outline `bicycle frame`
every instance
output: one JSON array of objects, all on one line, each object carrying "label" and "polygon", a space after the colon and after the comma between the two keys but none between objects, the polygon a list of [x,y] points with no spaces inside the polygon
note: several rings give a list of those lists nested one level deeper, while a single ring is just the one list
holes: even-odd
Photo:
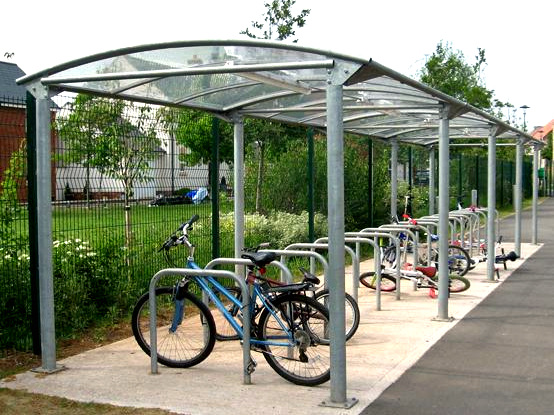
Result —
[{"label": "bicycle frame", "polygon": [[[218,292],[222,294],[236,306],[242,310],[242,303],[220,283],[214,278],[209,275],[204,278],[191,278],[208,296],[239,336],[242,340],[244,336],[244,329],[238,324],[227,310],[211,287],[210,284],[216,288]],[[271,303],[262,292],[258,284],[254,283],[252,293],[249,304],[251,320],[253,320],[256,302],[257,298],[262,302],[262,308],[267,308],[284,331],[288,333],[287,339],[290,340],[286,343],[281,342],[265,341],[257,339],[250,339],[250,344],[257,345],[266,345],[292,347],[296,344],[289,329],[275,311]],[[187,258],[187,268],[201,270],[201,268],[196,264],[192,258]]]}]

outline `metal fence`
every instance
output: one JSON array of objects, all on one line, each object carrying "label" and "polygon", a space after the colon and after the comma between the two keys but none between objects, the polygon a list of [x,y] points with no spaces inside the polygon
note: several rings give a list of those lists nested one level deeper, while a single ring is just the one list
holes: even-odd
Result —
[{"label": "metal fence", "polygon": [[[193,233],[198,262],[203,265],[216,256],[233,256],[233,202],[231,166],[219,160],[217,154],[196,152],[196,156],[183,144],[182,135],[195,134],[205,139],[209,148],[233,128],[206,115],[179,117],[175,110],[83,96],[56,97],[52,105],[52,170],[53,250],[56,333],[58,337],[73,335],[102,320],[114,321],[127,316],[136,298],[146,290],[151,276],[165,265],[158,247],[179,225],[195,213],[201,217]],[[29,237],[35,230],[29,227],[27,203],[27,153],[33,154],[32,144],[25,141],[26,102],[4,99],[0,109],[0,348],[31,349],[32,343],[31,321],[36,321],[31,285]],[[246,245],[251,246],[268,238],[286,245],[287,237],[306,240],[325,233],[324,217],[313,219],[314,213],[326,214],[327,208],[325,138],[304,130],[298,138],[300,145],[285,149],[266,163],[263,187],[265,216],[253,214],[246,218]],[[345,215],[348,230],[384,223],[390,214],[390,151],[385,145],[365,138],[347,136],[345,150]],[[412,194],[414,215],[427,214],[428,151],[406,146],[399,155],[400,174],[399,207],[405,194]],[[451,191],[453,207],[458,199],[468,205],[470,189],[478,189],[481,196],[486,194],[486,158],[462,155],[451,162]],[[258,153],[250,146],[247,150],[245,183],[247,212],[254,212],[258,174]],[[511,203],[514,168],[511,162],[498,160],[499,206]],[[526,197],[531,193],[531,165],[525,162],[524,186]],[[266,217],[278,224],[268,229]],[[282,218],[286,214],[295,214],[294,220]],[[184,255],[175,259],[184,264]],[[315,221],[316,229],[309,228]]]}]

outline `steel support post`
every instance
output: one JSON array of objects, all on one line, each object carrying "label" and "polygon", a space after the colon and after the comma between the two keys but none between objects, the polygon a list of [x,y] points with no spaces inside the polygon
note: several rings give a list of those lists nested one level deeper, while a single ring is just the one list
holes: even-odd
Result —
[{"label": "steel support post", "polygon": [[391,211],[390,209],[391,218],[395,218],[398,213],[397,205],[398,191],[398,171],[397,167],[398,163],[398,142],[396,139],[392,139],[391,142]]},{"label": "steel support post", "polygon": [[345,265],[344,248],[345,244],[344,225],[344,151],[343,128],[343,111],[342,107],[343,93],[343,84],[332,80],[334,71],[330,71],[330,76],[327,87],[327,167],[328,189],[329,273],[328,277],[330,324],[330,366],[331,370],[330,385],[330,402],[322,402],[322,405],[348,407],[354,404],[347,401],[346,392],[346,358],[345,335],[345,311],[344,307],[345,295]]},{"label": "steel support post", "polygon": [[428,197],[428,201],[429,215],[435,215],[435,203],[436,199],[435,182],[435,175],[436,165],[435,161],[436,157],[435,154],[435,149],[432,145],[429,150],[429,180]]},{"label": "steel support post", "polygon": [[532,191],[533,189],[532,204],[532,239],[531,244],[538,244],[538,222],[537,218],[538,208],[539,182],[538,172],[539,168],[539,156],[540,152],[539,148],[535,144],[533,155],[533,173],[532,177],[533,181]]},{"label": "steel support post", "polygon": [[517,255],[521,257],[521,225],[522,203],[522,175],[523,153],[523,140],[519,137],[516,147],[515,189],[514,193],[515,219],[514,241],[515,245],[514,249]]},{"label": "steel support post", "polygon": [[495,237],[496,233],[495,228],[495,217],[494,213],[496,208],[496,128],[491,127],[491,131],[488,138],[488,187],[487,185],[488,199],[487,208],[489,213],[487,217],[487,280],[494,281],[495,275]]},{"label": "steel support post", "polygon": [[439,277],[438,310],[437,320],[449,320],[448,309],[449,280],[448,253],[449,237],[448,239],[449,225],[449,129],[448,106],[444,105],[440,112],[439,131],[439,207],[439,224],[438,228],[439,238],[438,244],[439,248],[439,263],[438,267]]},{"label": "steel support post", "polygon": [[52,170],[51,151],[51,118],[49,92],[48,88],[40,84],[35,84],[30,89],[36,100],[36,178],[37,182],[36,191],[37,215],[38,219],[37,234],[37,241],[39,280],[40,330],[42,367],[36,370],[50,373],[58,370],[56,363],[55,318],[53,277],[52,246],[52,179],[51,174]]},{"label": "steel support post", "polygon": [[[233,166],[234,172],[234,219],[235,223],[234,234],[234,257],[240,258],[241,251],[244,247],[244,234],[245,230],[244,207],[244,124],[241,116],[235,114],[233,118],[234,124],[234,162]],[[235,270],[236,274],[244,277],[244,266],[236,265]]]}]

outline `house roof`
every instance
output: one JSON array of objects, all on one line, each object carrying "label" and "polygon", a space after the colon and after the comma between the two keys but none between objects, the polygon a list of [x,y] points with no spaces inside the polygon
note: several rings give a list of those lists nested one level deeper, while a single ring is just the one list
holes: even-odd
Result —
[{"label": "house roof", "polygon": [[535,139],[540,140],[544,140],[547,135],[552,132],[552,131],[554,127],[554,119],[542,127],[536,127],[531,134]]},{"label": "house roof", "polygon": [[17,64],[9,62],[4,62],[0,61],[0,103],[9,103],[13,104],[17,101],[24,100],[26,99],[26,89],[24,86],[16,84],[16,79],[17,79],[26,74]]}]

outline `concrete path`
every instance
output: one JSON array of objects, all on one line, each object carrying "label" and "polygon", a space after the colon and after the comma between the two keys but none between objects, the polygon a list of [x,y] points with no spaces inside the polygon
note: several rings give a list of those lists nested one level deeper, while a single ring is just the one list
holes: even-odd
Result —
[{"label": "concrete path", "polygon": [[[347,345],[347,397],[359,399],[359,404],[347,410],[319,406],[330,397],[330,383],[312,388],[296,386],[282,379],[268,366],[262,356],[253,354],[259,365],[252,376],[253,385],[242,385],[241,349],[238,342],[217,343],[211,356],[198,366],[188,369],[171,369],[160,366],[160,374],[150,375],[150,361],[131,338],[60,361],[68,369],[51,375],[27,372],[7,381],[1,381],[0,386],[59,396],[86,402],[100,402],[126,406],[163,408],[182,414],[248,414],[261,411],[272,414],[308,414],[411,413],[456,413],[444,409],[442,400],[453,399],[459,394],[457,384],[466,384],[468,388],[475,388],[475,378],[479,378],[482,401],[489,401],[489,387],[499,402],[502,395],[497,394],[501,382],[517,385],[529,386],[516,392],[528,394],[528,401],[553,385],[545,382],[554,373],[547,370],[550,364],[546,358],[552,341],[547,339],[552,323],[548,323],[550,310],[544,304],[535,309],[537,298],[546,301],[552,292],[533,282],[541,280],[548,286],[548,267],[537,265],[550,261],[544,249],[535,254],[540,247],[524,243],[521,250],[528,261],[519,260],[509,264],[510,270],[501,272],[501,283],[486,282],[484,263],[467,275],[473,284],[469,291],[450,296],[449,313],[455,319],[451,322],[433,321],[438,312],[437,301],[428,297],[428,290],[413,291],[410,282],[403,285],[402,300],[396,301],[393,294],[383,294],[381,311],[375,311],[375,293],[360,286],[359,303],[362,315],[360,329]],[[504,300],[497,300],[497,295],[477,308],[481,317],[471,317],[471,323],[490,320],[492,327],[472,326],[454,337],[448,336],[440,340],[447,332],[458,333],[461,319],[495,290],[503,294],[507,290],[514,293]],[[418,396],[424,396],[422,391],[441,390],[424,402],[430,406],[420,411]],[[481,350],[485,353],[478,361],[464,353]],[[466,408],[477,400],[460,399],[454,403]],[[451,389],[444,389],[441,376],[454,382]],[[510,369],[518,359],[528,371]],[[404,376],[378,399],[381,394],[406,372],[407,382]],[[440,355],[442,364],[437,363],[430,355]],[[543,207],[552,209],[554,202],[541,205],[541,215]],[[346,275],[346,288],[350,289],[350,276]],[[363,269],[372,269],[369,261],[363,264]],[[518,267],[514,277],[506,278]],[[408,376],[426,376],[422,380]],[[452,343],[460,346],[451,351]],[[509,243],[504,243],[507,250],[511,249]],[[492,369],[505,366],[502,371]],[[473,414],[486,413],[476,410]],[[490,308],[498,307],[498,313]],[[533,384],[541,388],[533,390]]]}]

